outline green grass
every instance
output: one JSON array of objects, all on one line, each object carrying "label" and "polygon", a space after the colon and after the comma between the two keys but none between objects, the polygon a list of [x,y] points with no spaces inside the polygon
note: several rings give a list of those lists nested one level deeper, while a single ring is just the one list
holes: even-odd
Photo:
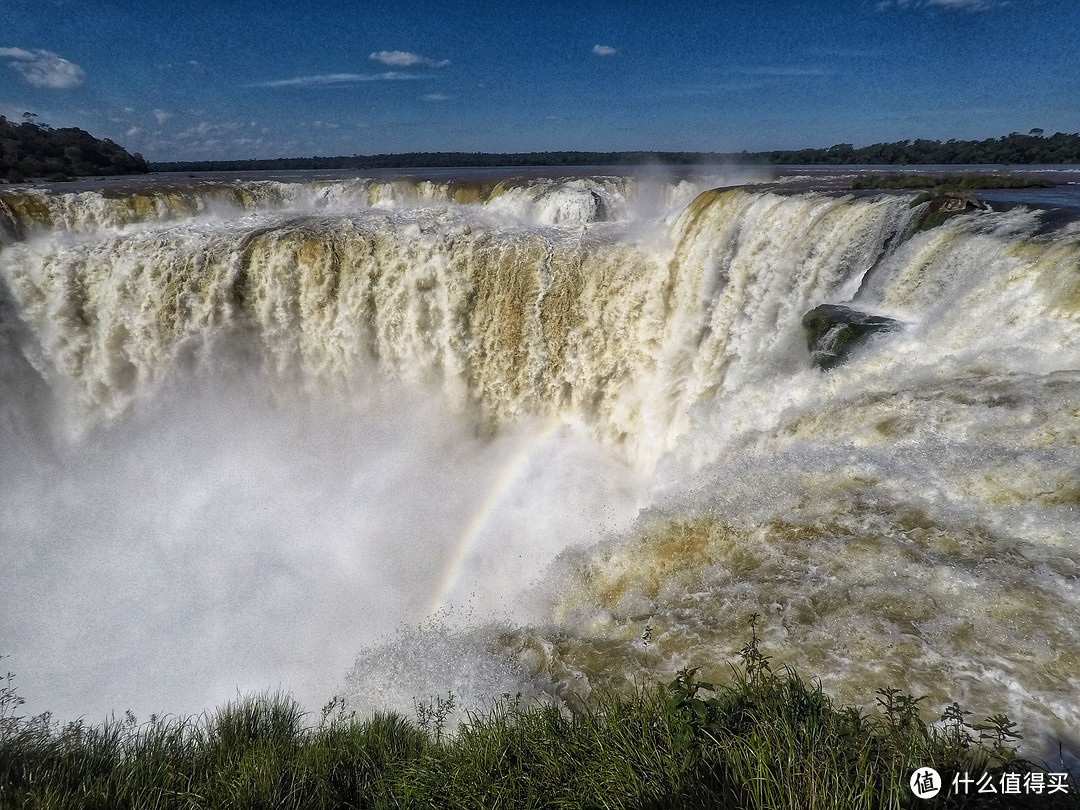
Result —
[{"label": "green grass", "polygon": [[572,711],[549,705],[524,706],[509,697],[468,719],[454,730],[445,727],[453,697],[419,706],[416,720],[389,713],[358,722],[336,699],[312,723],[291,698],[281,695],[247,698],[198,718],[154,718],[140,725],[132,716],[95,727],[77,723],[59,727],[46,716],[21,719],[10,679],[0,690],[0,806],[7,808],[564,808],[798,808],[1003,807],[1080,808],[1080,789],[1073,779],[1066,794],[1034,796],[999,804],[942,798],[917,801],[907,786],[915,767],[934,766],[950,785],[953,773],[1026,773],[1040,768],[1020,758],[1011,743],[1017,736],[1007,717],[993,716],[974,726],[955,703],[931,726],[920,718],[923,701],[893,689],[879,690],[875,712],[836,706],[820,687],[787,668],[774,672],[753,631],[728,684],[715,686],[697,678],[697,670],[683,670],[672,683],[604,697]]},{"label": "green grass", "polygon": [[852,189],[928,189],[938,194],[951,192],[982,189],[1053,187],[1054,183],[1044,179],[1006,175],[972,173],[937,175],[889,173],[882,175],[868,175],[856,177],[852,183]]}]

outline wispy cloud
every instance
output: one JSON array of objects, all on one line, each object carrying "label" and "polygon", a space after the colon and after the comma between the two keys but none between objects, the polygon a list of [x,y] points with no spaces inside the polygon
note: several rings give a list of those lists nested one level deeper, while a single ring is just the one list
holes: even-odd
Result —
[{"label": "wispy cloud", "polygon": [[876,117],[871,120],[875,122],[900,122],[949,119],[963,120],[978,116],[1003,115],[1008,115],[1011,111],[1004,108],[972,107],[965,108],[929,109],[909,111],[908,113]]},{"label": "wispy cloud", "polygon": [[718,82],[705,85],[683,85],[676,87],[670,87],[659,91],[662,96],[675,98],[696,98],[716,96],[726,94],[765,89],[770,86],[770,82],[766,80],[747,80]]},{"label": "wispy cloud", "polygon": [[780,66],[762,66],[736,69],[736,73],[753,76],[774,77],[824,77],[837,75],[836,71],[827,69]]},{"label": "wispy cloud", "polygon": [[927,5],[961,9],[968,10],[983,10],[995,6],[1000,6],[1008,4],[1003,0],[926,0]]},{"label": "wispy cloud", "polygon": [[173,117],[173,113],[162,109],[154,109],[153,114],[160,127],[162,125],[168,120]]},{"label": "wispy cloud", "polygon": [[449,100],[452,96],[440,93],[430,93],[421,97],[421,100],[428,102],[443,102]]},{"label": "wispy cloud", "polygon": [[886,53],[883,49],[841,48],[817,48],[808,50],[808,54],[847,59],[855,59],[880,57]]},{"label": "wispy cloud", "polygon": [[714,78],[694,84],[683,84],[677,87],[670,87],[659,91],[663,96],[678,98],[692,98],[716,96],[732,93],[741,93],[796,84],[806,84],[801,80],[827,79],[842,75],[842,70],[780,65],[782,66],[748,66],[733,68]]},{"label": "wispy cloud", "polygon": [[52,52],[38,49],[30,50],[14,47],[0,48],[0,57],[7,59],[9,66],[22,76],[23,80],[33,87],[51,89],[71,89],[81,85],[86,75],[80,67]]},{"label": "wispy cloud", "polygon": [[369,59],[394,67],[406,67],[419,65],[427,67],[440,68],[450,64],[450,60],[437,60],[414,53],[402,51],[385,51],[371,52]]},{"label": "wispy cloud", "polygon": [[416,80],[430,77],[423,74],[408,74],[391,71],[378,74],[358,74],[346,73],[302,76],[259,83],[253,86],[273,88],[286,87],[321,87],[344,86],[381,81]]},{"label": "wispy cloud", "polygon": [[618,49],[607,45],[595,44],[592,49],[592,53],[599,56],[610,56],[616,54]]},{"label": "wispy cloud", "polygon": [[876,11],[883,12],[893,9],[908,9],[943,8],[971,11],[982,11],[997,7],[1005,6],[1010,4],[1010,0],[881,0],[875,4]]},{"label": "wispy cloud", "polygon": [[199,122],[197,125],[190,127],[176,134],[175,137],[180,140],[193,139],[202,139],[208,136],[219,137],[240,130],[242,125],[236,122],[213,122],[204,120]]}]

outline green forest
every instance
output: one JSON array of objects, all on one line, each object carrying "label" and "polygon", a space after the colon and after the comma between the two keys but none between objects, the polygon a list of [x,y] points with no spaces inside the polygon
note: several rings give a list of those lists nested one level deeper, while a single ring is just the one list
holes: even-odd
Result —
[{"label": "green forest", "polygon": [[949,140],[945,142],[927,140],[903,141],[876,144],[856,149],[850,144],[840,144],[824,149],[810,149],[756,153],[750,156],[752,161],[783,165],[830,164],[896,165],[915,164],[1051,164],[1080,163],[1080,134],[1057,133],[1047,137],[1041,129],[1032,129],[1028,134],[1012,133],[1006,136],[976,141]]},{"label": "green forest", "polygon": [[80,176],[98,176],[148,173],[149,167],[141,155],[129,153],[111,140],[100,140],[81,129],[73,128],[54,129],[48,125],[35,122],[29,113],[26,121],[17,125],[0,115],[0,178],[13,182],[21,182],[30,178],[43,178],[60,181]]},{"label": "green forest", "polygon": [[153,171],[187,171],[364,170],[398,168],[429,168],[663,165],[678,166],[705,164],[788,165],[1051,164],[1080,163],[1080,133],[1045,135],[1041,129],[1033,129],[1026,135],[1018,133],[977,141],[956,141],[907,140],[856,148],[850,144],[840,144],[821,149],[729,153],[711,152],[589,152],[579,151],[508,153],[437,152],[267,159],[152,163]]},{"label": "green forest", "polygon": [[21,182],[35,177],[56,181],[82,176],[141,174],[152,170],[163,172],[320,170],[370,170],[374,169],[668,165],[687,166],[706,164],[780,165],[1072,164],[1080,162],[1080,133],[1045,135],[1040,129],[977,141],[906,140],[857,148],[850,144],[839,144],[826,148],[729,153],[713,152],[661,152],[639,151],[605,152],[571,151],[512,153],[428,152],[327,157],[318,156],[266,159],[156,162],[148,164],[139,153],[131,154],[111,140],[96,138],[77,128],[53,128],[30,115],[19,125],[0,115],[0,181]]}]

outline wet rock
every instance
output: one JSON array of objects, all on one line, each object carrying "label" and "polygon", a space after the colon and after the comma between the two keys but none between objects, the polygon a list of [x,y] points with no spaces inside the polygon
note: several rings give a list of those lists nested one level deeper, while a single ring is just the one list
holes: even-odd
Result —
[{"label": "wet rock", "polygon": [[845,362],[851,353],[864,343],[875,333],[896,331],[901,328],[900,322],[892,318],[867,314],[842,305],[822,304],[806,313],[801,320],[807,335],[807,344],[812,362],[820,368],[827,370]]},{"label": "wet rock", "polygon": [[923,231],[937,226],[953,216],[959,214],[977,210],[988,210],[988,206],[966,192],[949,192],[935,196],[926,195],[916,199],[914,204],[929,203],[921,214],[915,227],[915,231]]},{"label": "wet rock", "polygon": [[590,190],[593,202],[593,212],[592,221],[599,222],[607,221],[609,218],[609,214],[607,206],[603,197],[594,190]]}]

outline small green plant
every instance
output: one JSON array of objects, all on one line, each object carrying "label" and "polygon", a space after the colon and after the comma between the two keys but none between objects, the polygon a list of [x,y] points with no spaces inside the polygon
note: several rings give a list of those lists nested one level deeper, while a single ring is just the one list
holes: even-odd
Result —
[{"label": "small green plant", "polygon": [[677,748],[684,750],[690,746],[695,735],[702,734],[709,736],[708,727],[709,723],[714,720],[720,708],[720,703],[715,697],[703,698],[698,695],[702,690],[716,692],[713,683],[697,679],[698,668],[684,668],[677,673],[676,678],[667,685],[667,709],[681,721],[676,730],[674,741]]},{"label": "small green plant", "polygon": [[985,718],[984,722],[973,726],[974,730],[979,732],[980,740],[992,741],[992,747],[993,757],[1004,766],[1013,763],[1023,764],[1011,743],[1023,737],[1016,730],[1017,724],[1005,715],[999,713]]},{"label": "small green plant", "polygon": [[770,662],[771,657],[763,654],[760,649],[760,640],[756,632],[756,625],[761,615],[755,612],[749,618],[747,622],[751,629],[751,638],[741,649],[739,655],[746,677],[752,685],[768,674],[772,673]]},{"label": "small green plant", "polygon": [[504,692],[501,696],[505,706],[512,711],[520,711],[523,697],[523,693],[519,691],[513,695],[509,692]]},{"label": "small green plant", "polygon": [[347,703],[341,695],[335,695],[321,708],[319,729],[336,727],[353,722],[355,718],[355,711],[347,711]]},{"label": "small green plant", "polygon": [[970,749],[975,740],[967,729],[973,729],[972,725],[967,722],[965,718],[971,715],[971,712],[962,710],[958,702],[952,702],[944,711],[941,716],[942,725],[942,739],[948,748],[960,754]]},{"label": "small green plant", "polygon": [[877,703],[884,713],[885,722],[891,730],[900,733],[922,728],[922,724],[919,713],[919,704],[926,700],[926,696],[916,698],[905,693],[901,690],[893,688],[884,688],[877,690]]},{"label": "small green plant", "polygon": [[0,739],[11,735],[20,725],[25,718],[18,713],[21,706],[25,704],[25,699],[18,695],[14,682],[15,675],[9,671],[0,681]]},{"label": "small green plant", "polygon": [[437,696],[424,702],[414,700],[414,704],[419,727],[426,733],[433,733],[436,741],[441,741],[448,718],[453,712],[456,706],[456,699],[452,692],[448,691],[446,699]]},{"label": "small green plant", "polygon": [[653,628],[651,624],[646,624],[641,634],[640,638],[642,645],[646,665],[648,664],[649,656],[649,648],[653,641]]}]

